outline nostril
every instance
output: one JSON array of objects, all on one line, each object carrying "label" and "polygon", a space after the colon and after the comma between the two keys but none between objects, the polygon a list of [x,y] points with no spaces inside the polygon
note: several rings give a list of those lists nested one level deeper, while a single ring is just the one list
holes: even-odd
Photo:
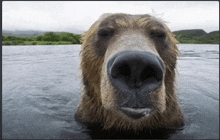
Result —
[{"label": "nostril", "polygon": [[155,70],[151,67],[145,67],[142,71],[140,75],[140,80],[143,82],[149,83],[154,82],[157,80],[156,77]]},{"label": "nostril", "polygon": [[119,65],[113,67],[111,73],[112,78],[125,78],[127,80],[131,79],[130,78],[131,73],[131,69],[129,68],[128,63],[127,65],[126,63],[121,65],[117,64]]}]

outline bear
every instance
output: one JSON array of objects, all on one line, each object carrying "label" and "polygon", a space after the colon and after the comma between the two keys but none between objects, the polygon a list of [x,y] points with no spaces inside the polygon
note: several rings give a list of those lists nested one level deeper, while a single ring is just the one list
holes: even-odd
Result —
[{"label": "bear", "polygon": [[81,100],[77,108],[76,115],[81,122],[92,124],[99,124],[104,131],[113,128],[117,130],[126,130],[134,132],[140,131],[146,129],[156,129],[180,126],[184,126],[184,119],[183,114],[176,97],[176,63],[179,51],[177,46],[178,42],[168,27],[162,19],[146,14],[135,15],[120,13],[113,14],[107,13],[101,16],[82,36],[81,40],[82,44],[80,55],[81,60],[80,65],[83,89]]}]

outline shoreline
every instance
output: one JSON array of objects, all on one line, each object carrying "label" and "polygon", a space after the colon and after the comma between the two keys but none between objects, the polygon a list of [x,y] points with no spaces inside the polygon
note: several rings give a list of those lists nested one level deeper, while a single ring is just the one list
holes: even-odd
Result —
[{"label": "shoreline", "polygon": [[56,46],[63,45],[61,46],[68,45],[83,45],[81,44],[59,44],[57,45],[1,45],[4,46]]},{"label": "shoreline", "polygon": [[[62,44],[52,45],[54,44],[48,45],[33,45],[29,44],[31,45],[1,45],[4,46],[56,46],[63,45],[61,46],[66,45],[83,45],[81,44]],[[177,44],[177,46],[180,45],[220,45],[218,44]]]},{"label": "shoreline", "polygon": [[218,44],[195,44],[191,43],[193,44],[176,44],[179,45],[220,45]]}]

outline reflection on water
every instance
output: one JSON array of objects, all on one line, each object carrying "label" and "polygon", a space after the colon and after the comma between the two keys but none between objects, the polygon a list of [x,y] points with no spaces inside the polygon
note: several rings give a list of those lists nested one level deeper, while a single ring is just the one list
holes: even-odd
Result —
[{"label": "reflection on water", "polygon": [[179,45],[181,54],[178,60],[178,66],[179,76],[177,80],[179,93],[177,95],[179,102],[184,114],[185,120],[185,125],[181,128],[158,130],[154,130],[142,132],[135,134],[127,131],[123,132],[117,130],[103,131],[96,125],[86,127],[75,120],[74,115],[81,96],[80,93],[81,89],[79,73],[78,69],[79,65],[79,45],[61,45],[57,46],[3,46],[2,61],[2,77],[3,81],[2,96],[2,128],[3,138],[7,139],[28,138],[34,139],[59,138],[81,139],[100,138],[155,138],[186,139],[190,138],[203,139],[218,139],[219,137],[219,57],[219,45]]}]

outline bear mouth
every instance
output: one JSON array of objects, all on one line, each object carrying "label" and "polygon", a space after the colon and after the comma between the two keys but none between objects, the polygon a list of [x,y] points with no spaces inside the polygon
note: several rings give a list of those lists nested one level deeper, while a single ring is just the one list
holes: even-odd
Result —
[{"label": "bear mouth", "polygon": [[138,119],[145,116],[146,117],[148,117],[151,113],[152,111],[153,113],[153,109],[151,108],[133,108],[125,107],[121,107],[120,110],[128,116],[134,119]]}]

